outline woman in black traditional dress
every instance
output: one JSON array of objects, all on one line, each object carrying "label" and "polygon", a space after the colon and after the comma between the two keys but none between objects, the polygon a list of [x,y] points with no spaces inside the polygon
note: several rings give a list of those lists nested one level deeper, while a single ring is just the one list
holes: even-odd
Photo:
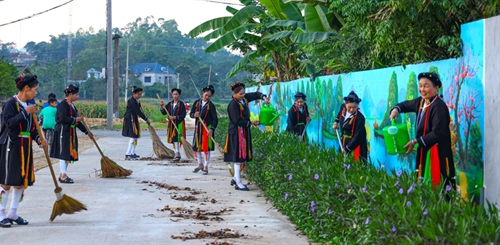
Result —
[{"label": "woman in black traditional dress", "polygon": [[299,137],[300,140],[302,140],[302,136],[307,124],[310,120],[310,117],[307,104],[306,103],[306,95],[301,92],[295,93],[295,102],[288,112],[287,127],[285,131],[290,132]]},{"label": "woman in black traditional dress", "polygon": [[255,100],[262,99],[269,105],[269,102],[266,95],[259,92],[245,93],[245,84],[238,82],[230,86],[233,92],[233,98],[227,107],[228,115],[230,120],[224,150],[224,162],[234,163],[234,177],[231,181],[231,185],[235,185],[235,190],[249,191],[248,187],[242,184],[240,173],[241,165],[252,160],[252,143],[250,127],[253,125],[257,126],[261,123],[258,121],[250,121],[250,111],[248,107],[248,103]]},{"label": "woman in black traditional dress", "polygon": [[[202,89],[202,98],[194,102],[191,108],[190,117],[195,119],[195,134],[193,140],[193,150],[198,161],[198,166],[193,171],[195,174],[201,170],[204,175],[208,175],[208,168],[210,157],[210,152],[214,150],[214,143],[211,138],[213,136],[218,124],[218,120],[216,107],[210,100],[215,92],[213,85],[210,85]],[[208,130],[208,132],[198,119],[200,118]],[[203,161],[202,151],[205,155],[205,160],[203,164]]]},{"label": "woman in black traditional dress", "polygon": [[[39,144],[46,146],[45,141],[39,136],[35,126],[36,121],[33,120],[32,113],[36,112],[36,105],[28,105],[27,101],[34,98],[37,95],[38,83],[36,75],[15,78],[16,86],[19,91],[17,95],[7,101],[4,105],[2,111],[0,138],[0,153],[1,157],[0,166],[0,227],[6,228],[15,222],[19,225],[27,225],[28,221],[20,217],[17,213],[18,206],[24,191],[28,186],[32,186],[35,181],[35,176],[33,159],[32,142],[34,140]],[[10,209],[7,215],[5,211],[10,192],[12,192],[12,197]]]},{"label": "woman in black traditional dress", "polygon": [[76,128],[79,128],[82,132],[86,134],[91,138],[93,137],[92,133],[87,131],[84,125],[79,122],[83,121],[83,117],[79,116],[77,108],[73,103],[78,100],[79,94],[79,87],[71,84],[63,91],[66,97],[57,107],[56,124],[54,130],[54,138],[50,152],[50,157],[60,159],[60,172],[59,182],[64,183],[74,183],[73,179],[67,176],[67,168],[68,164],[73,162],[78,161],[78,141]]},{"label": "woman in black traditional dress", "polygon": [[345,103],[341,105],[340,111],[333,126],[334,130],[337,130],[339,123],[342,135],[342,146],[345,154],[353,153],[354,161],[358,163],[359,159],[366,163],[368,155],[367,139],[366,138],[365,117],[359,110],[359,104],[361,100],[355,92],[351,91],[348,96],[343,98]]},{"label": "woman in black traditional dress", "polygon": [[[173,144],[174,148],[175,156],[173,160],[177,161],[181,159],[180,152],[180,147],[182,144],[181,137],[186,137],[185,123],[186,109],[185,105],[179,98],[181,94],[181,89],[175,88],[171,90],[173,100],[167,104],[165,108],[166,108],[170,116],[168,122],[168,127],[167,142]],[[160,110],[163,115],[167,115],[167,113],[164,109],[164,103],[162,100],[160,103],[161,108]],[[176,130],[173,123],[175,123],[179,132]]]},{"label": "woman in black traditional dress", "polygon": [[143,89],[135,86],[133,86],[132,90],[133,96],[128,100],[127,105],[126,111],[124,115],[122,134],[122,136],[126,137],[130,137],[129,145],[125,156],[125,160],[137,159],[141,157],[135,153],[135,149],[137,145],[137,139],[140,138],[140,124],[138,119],[138,115],[139,116],[150,125],[150,122],[142,111],[141,106],[139,99],[142,97]]},{"label": "woman in black traditional dress", "polygon": [[419,84],[419,91],[421,96],[413,100],[401,102],[392,109],[390,116],[391,119],[396,119],[400,113],[416,112],[416,139],[412,139],[406,145],[408,155],[413,149],[415,144],[418,143],[416,163],[416,171],[419,180],[424,178],[431,180],[434,186],[441,184],[441,180],[444,180],[444,187],[448,186],[454,189],[456,188],[456,176],[451,143],[450,122],[450,116],[448,107],[438,94],[439,89],[442,87],[442,83],[437,74],[430,72],[418,74]]}]

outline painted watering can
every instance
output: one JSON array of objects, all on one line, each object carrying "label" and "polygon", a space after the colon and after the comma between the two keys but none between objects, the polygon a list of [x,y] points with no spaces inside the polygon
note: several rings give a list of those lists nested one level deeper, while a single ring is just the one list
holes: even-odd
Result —
[{"label": "painted watering can", "polygon": [[272,126],[274,122],[279,116],[275,109],[272,105],[268,105],[264,104],[260,110],[260,117],[259,115],[260,124],[267,126]]},{"label": "painted watering can", "polygon": [[406,124],[396,124],[395,120],[393,119],[390,125],[383,128],[383,134],[386,147],[388,154],[393,155],[406,153],[407,149],[403,148],[409,141],[409,135],[408,130]]}]

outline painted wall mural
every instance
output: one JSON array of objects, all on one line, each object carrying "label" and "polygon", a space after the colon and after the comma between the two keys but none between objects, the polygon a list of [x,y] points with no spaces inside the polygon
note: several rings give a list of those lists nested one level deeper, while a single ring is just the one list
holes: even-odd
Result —
[{"label": "painted wall mural", "polygon": [[[390,124],[389,116],[391,108],[399,102],[419,97],[417,75],[422,72],[430,71],[438,73],[444,84],[440,92],[450,111],[451,121],[450,128],[457,172],[457,177],[462,196],[468,200],[478,201],[483,183],[484,156],[483,152],[484,112],[483,99],[484,95],[483,74],[483,39],[484,21],[476,21],[462,26],[463,56],[458,59],[451,59],[403,67],[396,67],[319,77],[312,81],[308,78],[259,87],[260,91],[271,95],[271,100],[277,111],[281,115],[272,128],[261,126],[263,130],[284,132],[287,124],[287,113],[293,104],[293,95],[299,91],[307,94],[307,102],[313,119],[307,127],[307,139],[311,142],[316,142],[329,147],[339,147],[338,140],[332,126],[344,97],[351,91],[355,91],[362,99],[360,110],[366,118],[366,123],[369,157],[376,166],[388,169],[402,169],[414,172],[416,153],[405,155],[389,155],[386,150],[382,130],[386,126]],[[406,123],[413,138],[415,137],[415,114],[411,113],[398,117],[398,123]],[[258,119],[260,105],[252,102],[250,106],[253,120]],[[257,87],[247,88],[247,92],[256,91]]]}]

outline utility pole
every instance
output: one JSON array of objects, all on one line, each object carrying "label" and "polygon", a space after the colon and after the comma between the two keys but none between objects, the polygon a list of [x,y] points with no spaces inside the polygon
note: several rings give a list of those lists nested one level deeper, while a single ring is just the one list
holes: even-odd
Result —
[{"label": "utility pole", "polygon": [[68,35],[68,40],[67,59],[67,84],[69,84],[70,79],[71,81],[72,63],[72,19],[72,7],[73,3],[71,1],[69,8],[69,12]]},{"label": "utility pole", "polygon": [[127,41],[127,49],[126,64],[125,87],[125,93],[124,100],[126,104],[127,102],[128,85],[128,75],[129,65],[128,60],[129,62],[129,47],[130,45],[128,39]]},{"label": "utility pole", "polygon": [[177,88],[181,89],[180,88],[179,81],[180,81],[179,78],[180,76],[178,72],[177,75]]},{"label": "utility pole", "polygon": [[107,37],[106,42],[107,46],[106,50],[107,60],[106,69],[107,99],[107,128],[113,128],[113,77],[112,54],[112,18],[111,20],[112,15],[111,10],[112,12],[111,0],[107,0],[107,22],[106,33]]},{"label": "utility pole", "polygon": [[169,74],[168,65],[166,68],[167,73],[166,80],[168,89],[167,94],[167,101],[170,101],[170,81],[169,83],[170,78]]},{"label": "utility pole", "polygon": [[116,33],[113,37],[114,43],[114,64],[113,73],[114,71],[113,80],[113,92],[114,90],[113,99],[113,113],[115,118],[119,117],[119,87],[119,80],[118,82],[119,74],[119,39],[122,37]]},{"label": "utility pole", "polygon": [[210,65],[209,73],[208,80],[208,85],[210,85],[210,78],[212,67],[212,65]]}]

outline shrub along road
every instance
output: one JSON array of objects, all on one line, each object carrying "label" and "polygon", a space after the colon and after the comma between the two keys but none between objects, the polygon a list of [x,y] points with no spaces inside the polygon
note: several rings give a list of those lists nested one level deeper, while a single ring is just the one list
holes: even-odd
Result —
[{"label": "shrub along road", "polygon": [[[36,172],[36,183],[25,192],[24,200],[20,205],[18,212],[22,217],[30,221],[28,226],[13,225],[10,229],[0,229],[0,240],[2,244],[20,244],[27,243],[46,244],[60,243],[85,244],[309,244],[306,237],[299,234],[295,227],[264,198],[256,185],[250,185],[251,192],[236,191],[230,185],[230,176],[220,154],[214,152],[208,175],[195,174],[191,172],[196,165],[195,160],[175,162],[153,160],[129,161],[122,160],[129,140],[116,131],[93,131],[99,138],[98,142],[106,155],[122,166],[134,171],[131,177],[120,179],[104,179],[96,176],[96,169],[100,169],[100,157],[95,147],[89,149],[80,153],[80,161],[70,165],[67,174],[74,179],[75,184],[62,184],[64,193],[84,203],[89,210],[74,214],[58,216],[53,222],[48,221],[55,201],[54,188],[48,167]],[[146,133],[138,141],[137,152],[142,157],[153,157],[152,142]],[[165,131],[159,131],[160,139],[166,139]],[[54,168],[57,176],[60,167],[55,163]],[[230,237],[225,239],[220,239],[216,237]]]}]

